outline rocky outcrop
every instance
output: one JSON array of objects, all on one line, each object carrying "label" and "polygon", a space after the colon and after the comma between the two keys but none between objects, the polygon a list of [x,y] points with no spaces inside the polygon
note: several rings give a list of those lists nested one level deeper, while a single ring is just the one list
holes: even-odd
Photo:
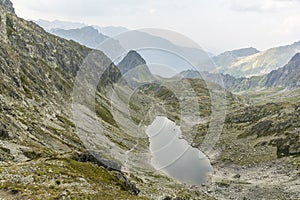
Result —
[{"label": "rocky outcrop", "polygon": [[86,152],[80,153],[82,152],[76,152],[73,157],[74,159],[75,160],[81,162],[90,162],[99,166],[102,166],[108,169],[109,170],[113,170],[121,172],[121,166],[117,163],[109,160],[103,159],[103,157],[98,153],[91,154],[90,152]]},{"label": "rocky outcrop", "polygon": [[88,152],[82,152],[84,153],[76,152],[73,157],[74,160],[81,162],[88,162],[104,167],[109,170],[113,170],[115,174],[119,181],[123,183],[123,186],[125,190],[129,191],[129,193],[133,195],[137,195],[141,192],[140,191],[136,186],[136,185],[129,180],[125,175],[125,174],[121,172],[121,166],[117,163],[110,160],[103,159],[101,155],[96,153],[92,154]]},{"label": "rocky outcrop", "polygon": [[13,3],[9,0],[0,0],[0,5],[4,6],[6,9],[13,13],[15,13],[14,6],[13,8]]},{"label": "rocky outcrop", "polygon": [[143,83],[148,83],[154,80],[154,78],[147,65],[146,66],[146,62],[138,52],[132,50],[128,52],[128,53],[117,66],[121,72],[123,77],[123,81],[127,82],[128,85],[134,88],[138,86],[145,84]]},{"label": "rocky outcrop", "polygon": [[300,154],[300,136],[295,133],[294,134],[290,134],[289,136],[285,138],[281,138],[277,140],[276,139],[277,154],[278,158],[284,157],[287,156],[299,156]]}]

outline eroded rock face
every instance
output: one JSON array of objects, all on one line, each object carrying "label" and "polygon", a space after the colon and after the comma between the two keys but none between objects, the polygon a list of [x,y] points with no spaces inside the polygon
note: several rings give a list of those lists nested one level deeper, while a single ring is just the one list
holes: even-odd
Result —
[{"label": "eroded rock face", "polygon": [[13,3],[9,0],[0,0],[0,5],[2,5],[8,9],[10,11],[14,13],[15,13],[13,6]]},{"label": "eroded rock face", "polygon": [[300,145],[299,141],[300,141],[299,135],[294,134],[292,135],[287,136],[289,137],[278,139],[276,146],[277,144],[277,154],[278,158],[284,157],[285,156],[296,155],[296,156],[300,155]]}]

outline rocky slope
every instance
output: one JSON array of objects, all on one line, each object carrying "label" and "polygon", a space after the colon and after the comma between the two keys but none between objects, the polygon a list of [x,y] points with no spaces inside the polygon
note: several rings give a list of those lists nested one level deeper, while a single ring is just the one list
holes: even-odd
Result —
[{"label": "rocky slope", "polygon": [[286,66],[277,70],[272,71],[271,73],[267,75],[265,82],[265,86],[268,87],[281,87],[290,89],[300,87],[300,81],[299,83],[300,77],[300,53],[297,53],[289,62]]},{"label": "rocky slope", "polygon": [[[92,50],[73,42],[64,40],[47,33],[41,28],[33,23],[21,19],[4,6],[0,5],[1,22],[0,27],[1,35],[0,40],[1,46],[0,50],[1,76],[0,116],[1,120],[0,141],[1,160],[0,167],[1,174],[0,178],[1,198],[8,199],[26,199],[34,197],[39,199],[50,198],[97,198],[104,197],[109,199],[117,195],[125,199],[139,199],[136,192],[131,193],[128,191],[136,191],[122,173],[114,171],[107,171],[107,164],[99,165],[86,163],[86,160],[78,160],[73,153],[87,151],[76,133],[75,126],[72,117],[70,104],[74,79],[79,68],[84,59]],[[112,64],[110,60],[101,52],[97,51],[100,65]],[[110,193],[104,192],[110,187]]]},{"label": "rocky slope", "polygon": [[[121,199],[144,199],[149,198],[156,199],[171,196],[187,197],[195,199],[214,199],[202,192],[189,190],[185,185],[179,184],[158,172],[152,169],[151,165],[145,161],[132,156],[127,159],[127,152],[134,151],[144,153],[139,155],[147,156],[148,146],[148,141],[144,138],[139,139],[125,133],[116,123],[111,112],[111,102],[107,93],[102,93],[97,89],[94,101],[84,94],[79,94],[79,98],[86,101],[88,105],[77,105],[84,117],[91,121],[96,120],[101,124],[102,136],[99,131],[97,136],[92,135],[97,128],[89,129],[80,126],[87,136],[82,138],[78,133],[80,124],[76,124],[72,110],[73,91],[76,77],[89,56],[94,55],[95,60],[89,61],[93,73],[88,73],[88,78],[81,80],[89,85],[91,80],[101,72],[108,73],[102,77],[100,84],[110,87],[119,80],[120,70],[102,52],[92,50],[73,41],[68,41],[48,33],[34,23],[19,18],[8,9],[0,4],[1,13],[0,36],[0,71],[1,75],[0,116],[0,160],[0,190],[1,198],[8,199],[28,199],[34,197],[38,199],[72,198],[77,199],[111,199],[117,197]],[[96,142],[98,152],[89,151],[87,156],[83,156],[87,150],[86,141],[91,135],[92,139],[88,142]],[[95,108],[96,117],[93,117],[92,108]],[[121,115],[127,116],[122,110]],[[127,176],[120,169],[126,172]],[[138,55],[132,52],[128,56],[132,54]],[[137,57],[141,63],[141,58]]]}]

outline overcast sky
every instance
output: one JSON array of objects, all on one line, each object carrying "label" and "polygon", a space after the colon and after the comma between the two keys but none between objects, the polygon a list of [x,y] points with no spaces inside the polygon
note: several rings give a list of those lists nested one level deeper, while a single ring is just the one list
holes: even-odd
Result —
[{"label": "overcast sky", "polygon": [[124,26],[131,29],[146,28],[163,28],[172,30],[185,35],[195,41],[206,50],[217,53],[227,50],[253,46],[261,50],[281,45],[289,44],[300,40],[300,0],[25,0],[11,0],[14,4],[17,14],[21,17],[28,19],[64,20],[78,22],[82,22],[92,25],[108,26],[112,25],[117,26]]}]

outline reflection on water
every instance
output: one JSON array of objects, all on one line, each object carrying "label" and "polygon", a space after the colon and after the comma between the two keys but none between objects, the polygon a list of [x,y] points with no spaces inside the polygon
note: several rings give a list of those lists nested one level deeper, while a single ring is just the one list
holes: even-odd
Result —
[{"label": "reflection on water", "polygon": [[180,139],[181,137],[181,132],[180,127],[166,117],[162,116],[157,116],[151,125],[147,127],[146,134],[148,135],[150,142],[150,147],[152,159],[151,160],[152,165],[158,170],[163,171],[171,177],[180,181],[181,182],[189,184],[201,184],[206,182],[206,178],[208,173],[212,170],[209,160],[202,152],[197,149],[191,147],[184,139]]}]

